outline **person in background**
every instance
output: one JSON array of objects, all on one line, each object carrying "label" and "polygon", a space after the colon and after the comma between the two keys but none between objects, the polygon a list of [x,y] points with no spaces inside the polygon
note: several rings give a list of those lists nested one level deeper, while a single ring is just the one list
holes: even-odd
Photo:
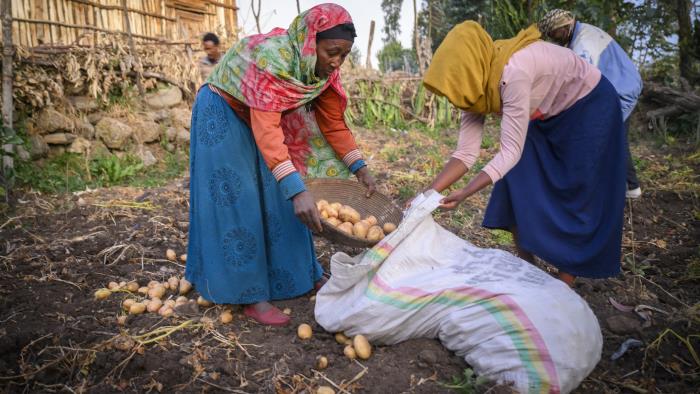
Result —
[{"label": "person in background", "polygon": [[[288,324],[291,318],[272,305],[270,301],[294,298],[324,285],[323,270],[316,257],[311,229],[321,233],[322,228],[314,197],[306,188],[303,177],[317,176],[319,162],[313,152],[326,146],[338,165],[323,167],[326,177],[333,177],[343,166],[367,188],[368,196],[375,190],[375,182],[344,120],[347,98],[340,81],[340,68],[350,51],[356,35],[351,17],[345,9],[335,4],[320,4],[298,15],[286,30],[277,28],[266,34],[257,34],[242,39],[230,48],[199,91],[193,109],[190,148],[190,220],[186,277],[204,298],[216,303],[243,305],[244,314],[262,324],[279,326]],[[315,130],[320,130],[318,137],[312,137]]]},{"label": "person in background", "polygon": [[642,90],[642,79],[636,67],[625,51],[621,47],[609,34],[597,27],[576,20],[571,12],[559,9],[555,9],[548,12],[538,23],[538,27],[542,34],[557,44],[571,49],[578,55],[591,64],[597,67],[601,72],[615,87],[621,102],[625,129],[627,162],[626,166],[627,198],[639,198],[642,194],[629,147],[628,137],[630,116],[634,109]]},{"label": "person in background", "polygon": [[603,278],[618,275],[621,267],[621,245],[625,199],[624,170],[624,129],[619,100],[614,87],[597,69],[568,49],[540,40],[541,34],[534,24],[511,39],[494,41],[477,22],[467,21],[452,29],[437,49],[423,81],[426,88],[437,95],[444,96],[462,112],[457,149],[429,188],[441,192],[450,187],[473,168],[479,156],[485,117],[489,114],[500,114],[500,151],[462,188],[454,190],[440,202],[443,209],[454,209],[467,198],[493,183],[494,187],[484,216],[483,227],[510,231],[513,235],[518,256],[530,262],[537,256],[558,269],[559,278],[572,287],[575,277]]},{"label": "person in background", "polygon": [[206,80],[213,69],[218,63],[221,57],[221,54],[219,49],[220,41],[216,34],[209,32],[204,35],[202,42],[202,47],[206,54],[199,61],[199,66],[203,81]]}]

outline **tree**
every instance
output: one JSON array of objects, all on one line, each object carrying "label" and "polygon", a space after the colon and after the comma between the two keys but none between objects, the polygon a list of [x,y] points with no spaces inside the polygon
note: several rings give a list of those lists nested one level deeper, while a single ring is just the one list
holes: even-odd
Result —
[{"label": "tree", "polygon": [[392,41],[396,41],[400,32],[400,16],[403,0],[382,0],[381,7],[384,14],[384,20],[385,22],[383,30],[384,35],[383,40],[386,44]]},{"label": "tree", "polygon": [[[693,66],[694,49],[693,42],[693,37],[691,21],[691,0],[675,0],[675,10],[677,19],[678,27],[677,33],[678,37],[679,57],[679,62],[680,76],[691,82],[696,82],[698,76]],[[697,53],[695,53],[696,57],[695,61],[697,61]]]},{"label": "tree", "polygon": [[254,6],[255,0],[251,0],[251,10],[255,19],[256,25],[257,30],[258,34],[261,34],[260,20],[261,6],[261,0],[258,0],[257,10],[257,14],[256,12],[255,5]]},{"label": "tree", "polygon": [[400,42],[396,40],[394,40],[385,44],[378,54],[379,67],[382,72],[401,71],[412,73],[417,72],[418,68],[416,57],[416,53],[410,49],[403,48]]}]

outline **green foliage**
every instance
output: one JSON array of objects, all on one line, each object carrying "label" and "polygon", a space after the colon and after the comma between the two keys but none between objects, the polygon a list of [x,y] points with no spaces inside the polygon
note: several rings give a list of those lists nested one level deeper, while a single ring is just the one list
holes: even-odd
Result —
[{"label": "green foliage", "polygon": [[379,67],[382,72],[403,71],[414,73],[418,71],[418,66],[415,52],[410,49],[406,49],[402,47],[401,43],[396,40],[392,40],[387,42],[377,55],[379,62]]},{"label": "green foliage", "polygon": [[468,368],[464,370],[462,377],[454,377],[451,384],[443,384],[444,387],[455,390],[462,394],[475,394],[479,392],[479,388],[482,387],[488,383],[488,380],[486,378],[479,376],[477,377],[475,373],[472,369]]},{"label": "green foliage", "polygon": [[74,153],[65,153],[41,161],[20,163],[17,169],[17,178],[19,186],[28,187],[46,193],[64,193],[82,190],[86,188],[107,187],[116,185],[157,186],[162,184],[169,180],[182,174],[187,168],[189,160],[187,155],[175,153],[166,153],[163,159],[155,165],[146,168],[138,157],[127,154],[121,158],[111,155],[90,158]]},{"label": "green foliage", "polygon": [[381,7],[384,14],[384,29],[383,27],[384,36],[383,41],[387,43],[389,42],[396,41],[398,36],[400,33],[400,14],[403,0],[382,0]]}]

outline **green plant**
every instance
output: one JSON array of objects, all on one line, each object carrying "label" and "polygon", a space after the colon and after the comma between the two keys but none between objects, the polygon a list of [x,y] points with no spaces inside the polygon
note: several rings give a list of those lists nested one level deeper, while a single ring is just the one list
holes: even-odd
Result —
[{"label": "green plant", "polygon": [[464,370],[462,377],[453,377],[452,384],[442,384],[442,386],[451,389],[456,390],[460,393],[465,394],[473,394],[477,393],[480,387],[488,383],[488,380],[485,378],[480,376],[476,376],[475,372],[470,368]]},{"label": "green plant", "polygon": [[107,185],[113,185],[132,177],[138,173],[143,167],[143,163],[138,159],[133,156],[126,155],[125,159],[120,159],[116,156],[112,155],[99,157],[93,160],[90,167],[91,173]]},{"label": "green plant", "polygon": [[511,233],[507,231],[501,230],[491,230],[490,232],[495,243],[502,246],[509,245],[513,243],[513,238]]}]

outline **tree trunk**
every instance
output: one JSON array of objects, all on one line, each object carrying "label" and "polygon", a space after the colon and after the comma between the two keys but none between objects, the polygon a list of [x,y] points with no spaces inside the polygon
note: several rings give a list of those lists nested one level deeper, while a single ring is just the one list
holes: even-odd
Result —
[{"label": "tree trunk", "polygon": [[299,0],[296,0],[296,3],[298,14],[302,13],[301,12]]},{"label": "tree trunk", "polygon": [[375,25],[375,21],[371,19],[368,44],[366,62],[366,68],[370,69],[372,68],[371,57],[371,51],[374,33]]},{"label": "tree trunk", "polygon": [[414,32],[415,48],[417,57],[417,61],[419,66],[420,73],[422,76],[424,72],[424,68],[421,53],[422,49],[419,37],[418,14],[417,7],[417,0],[413,0],[414,22]]},{"label": "tree trunk", "polygon": [[255,0],[251,0],[251,10],[255,19],[256,25],[257,30],[258,34],[261,34],[260,22],[261,4],[261,0],[258,0],[257,13],[256,12],[254,4]]},{"label": "tree trunk", "polygon": [[[2,73],[2,113],[3,127],[0,131],[0,136],[4,142],[14,136],[13,123],[13,71],[12,67],[14,50],[12,39],[12,2],[8,0],[1,1],[0,17],[2,18],[2,40],[3,44]],[[10,175],[13,170],[14,166],[13,156],[14,148],[13,144],[7,143],[2,146],[2,151],[0,154],[2,157],[2,163],[0,177],[3,181],[1,185],[5,192],[5,199],[9,202],[9,192],[11,177]]]},{"label": "tree trunk", "polygon": [[676,13],[678,21],[678,32],[679,54],[680,61],[679,63],[680,75],[688,81],[695,82],[696,79],[693,72],[692,61],[692,30],[690,17],[691,5],[691,0],[676,0]]}]

